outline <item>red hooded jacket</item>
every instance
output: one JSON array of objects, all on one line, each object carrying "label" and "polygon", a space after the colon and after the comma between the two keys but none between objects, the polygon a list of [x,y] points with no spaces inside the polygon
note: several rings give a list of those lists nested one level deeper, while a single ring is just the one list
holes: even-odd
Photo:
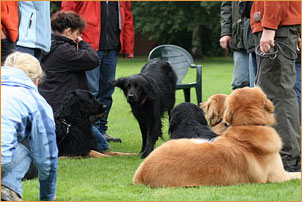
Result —
[{"label": "red hooded jacket", "polygon": [[1,28],[3,32],[12,42],[16,42],[16,41],[18,37],[18,28],[19,24],[18,9],[18,1],[1,1]]},{"label": "red hooded jacket", "polygon": [[[83,32],[82,31],[83,37],[82,35],[83,40],[89,43],[95,50],[99,50],[100,39],[101,31],[101,8],[100,10],[101,2],[99,1],[62,1],[62,11],[73,11],[79,14],[86,22],[86,26]],[[119,9],[121,20],[120,24],[121,28],[120,37],[121,49],[119,53],[122,54],[126,54],[130,56],[128,57],[133,57],[134,49],[134,30],[133,17],[131,11],[131,3],[128,1],[119,1]]]},{"label": "red hooded jacket", "polygon": [[[270,29],[278,30],[277,29],[279,25],[296,25],[301,24],[301,1],[254,1],[251,9],[250,18],[252,32],[255,33],[263,30],[263,26]],[[255,15],[260,15],[255,22]]]}]

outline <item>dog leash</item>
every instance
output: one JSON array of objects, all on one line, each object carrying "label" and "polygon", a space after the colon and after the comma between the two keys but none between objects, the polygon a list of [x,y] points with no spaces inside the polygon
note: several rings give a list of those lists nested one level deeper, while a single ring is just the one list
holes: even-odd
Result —
[{"label": "dog leash", "polygon": [[[261,52],[260,48],[260,44],[256,47],[255,51],[256,55],[257,55],[263,58],[275,59],[276,58],[278,53],[282,54],[285,57],[290,60],[294,60],[297,59],[297,54],[295,50],[294,50],[286,44],[281,42],[275,41],[275,46],[272,48],[271,48],[269,53],[267,53]],[[282,46],[289,50],[289,52],[293,53],[293,57],[291,57],[285,54],[284,51],[281,46]]]},{"label": "dog leash", "polygon": [[[262,58],[268,58],[271,60],[273,60],[277,58],[277,54],[281,54],[286,58],[290,60],[296,60],[298,56],[297,55],[296,51],[294,50],[286,44],[278,41],[275,41],[275,46],[271,48],[269,53],[267,53],[261,52],[260,48],[260,44],[257,46],[254,53],[260,57],[260,64]],[[255,81],[255,85],[257,85],[259,84],[261,68],[261,65],[259,65],[259,68],[256,75]],[[288,56],[284,51],[284,48],[288,50],[288,52],[292,54],[293,55]]]},{"label": "dog leash", "polygon": [[70,133],[70,130],[71,124],[68,124],[65,119],[60,119],[61,122],[66,126],[68,126],[66,128],[66,132],[64,136],[63,136],[59,142],[57,142],[57,145],[60,145],[68,134]]}]

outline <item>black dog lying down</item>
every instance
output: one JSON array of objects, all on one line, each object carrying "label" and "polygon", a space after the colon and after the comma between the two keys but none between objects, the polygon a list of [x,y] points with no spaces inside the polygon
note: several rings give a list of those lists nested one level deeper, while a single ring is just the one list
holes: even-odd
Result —
[{"label": "black dog lying down", "polygon": [[[116,155],[136,155],[136,153],[124,153],[118,152],[106,151],[102,153],[97,151],[97,142],[96,137],[92,134],[91,127],[94,122],[105,114],[106,106],[101,103],[97,102],[94,97],[89,91],[81,90],[76,90],[68,93],[64,99],[60,109],[55,113],[56,133],[57,144],[59,152],[59,156],[88,156],[92,157],[99,158]],[[23,179],[32,179],[38,176],[38,172],[36,168],[32,162],[28,171]],[[21,142],[29,149],[29,144],[27,139]]]},{"label": "black dog lying down", "polygon": [[97,152],[97,140],[92,132],[91,128],[93,124],[96,120],[101,118],[105,114],[106,106],[103,104],[98,102],[90,92],[85,90],[74,90],[76,91],[69,92],[64,99],[60,109],[54,114],[56,126],[57,143],[59,152],[59,156],[87,156],[99,158],[108,156],[109,155],[135,155],[132,153],[108,152]]},{"label": "black dog lying down", "polygon": [[142,158],[147,157],[154,148],[155,143],[159,137],[162,137],[162,126],[161,119],[166,111],[169,115],[175,103],[175,93],[177,77],[171,66],[167,62],[163,62],[157,59],[151,60],[142,68],[141,73],[127,77],[120,78],[112,82],[112,85],[122,89],[132,110],[132,112],[136,118],[139,124],[142,136],[142,149],[141,147]]},{"label": "black dog lying down", "polygon": [[217,136],[216,134],[209,129],[208,125],[203,112],[201,108],[196,105],[191,103],[186,102],[178,105],[171,111],[170,121],[169,124],[169,129],[170,139],[191,138],[200,138],[205,140],[206,141],[213,141]]}]

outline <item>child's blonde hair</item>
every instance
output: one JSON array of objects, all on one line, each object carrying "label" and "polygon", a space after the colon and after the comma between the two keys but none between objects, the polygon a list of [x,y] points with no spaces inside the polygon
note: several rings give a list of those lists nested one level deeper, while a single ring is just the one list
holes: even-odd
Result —
[{"label": "child's blonde hair", "polygon": [[40,63],[35,57],[27,53],[15,52],[9,55],[8,55],[5,61],[4,66],[8,66],[18,68],[24,71],[31,79],[34,82],[42,77],[43,73]]}]

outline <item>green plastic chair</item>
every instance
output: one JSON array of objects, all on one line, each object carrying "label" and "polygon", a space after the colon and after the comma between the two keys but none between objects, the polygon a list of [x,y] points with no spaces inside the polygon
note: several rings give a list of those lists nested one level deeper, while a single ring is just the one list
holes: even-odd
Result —
[{"label": "green plastic chair", "polygon": [[[159,58],[163,61],[167,62],[171,65],[177,76],[177,85],[176,90],[183,90],[185,99],[186,102],[190,102],[190,89],[194,87],[196,91],[197,103],[198,105],[202,100],[202,89],[201,85],[202,81],[202,65],[195,65],[191,54],[184,49],[180,47],[175,45],[166,44],[164,45],[160,45],[151,50],[147,59],[150,60],[155,58]],[[190,83],[184,83],[182,82],[186,75],[188,71],[189,67],[192,68],[196,68],[196,82]]]}]

